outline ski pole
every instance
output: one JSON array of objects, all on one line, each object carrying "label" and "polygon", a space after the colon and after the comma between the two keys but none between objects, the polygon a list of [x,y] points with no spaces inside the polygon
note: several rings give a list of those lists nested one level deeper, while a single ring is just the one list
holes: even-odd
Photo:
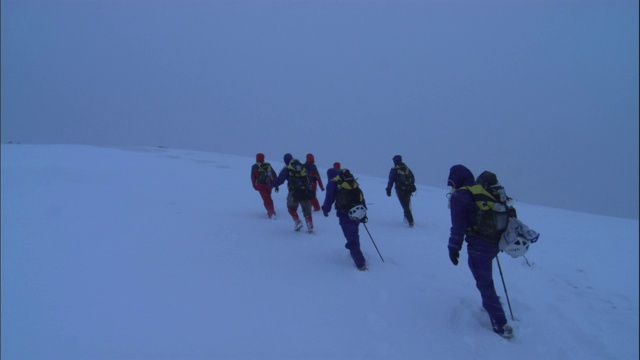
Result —
[{"label": "ski pole", "polygon": [[512,320],[514,320],[515,321],[512,310],[511,306],[504,279],[503,274],[498,256],[496,254],[497,265],[498,263],[499,270],[503,285],[509,308]]},{"label": "ski pole", "polygon": [[382,261],[383,263],[384,261],[384,260],[381,255],[379,251],[377,246],[374,241],[365,223],[362,223],[364,226],[371,240],[379,255]]}]

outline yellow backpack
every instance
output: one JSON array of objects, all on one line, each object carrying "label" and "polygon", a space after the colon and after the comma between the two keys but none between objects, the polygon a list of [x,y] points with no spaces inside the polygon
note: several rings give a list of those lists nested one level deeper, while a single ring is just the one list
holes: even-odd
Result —
[{"label": "yellow backpack", "polygon": [[465,186],[458,189],[466,189],[472,194],[476,207],[475,224],[471,225],[467,230],[467,234],[475,234],[492,243],[499,243],[500,239],[508,224],[509,218],[515,214],[513,209],[505,201],[501,201],[498,197],[486,190],[482,185],[477,184],[472,186]]}]

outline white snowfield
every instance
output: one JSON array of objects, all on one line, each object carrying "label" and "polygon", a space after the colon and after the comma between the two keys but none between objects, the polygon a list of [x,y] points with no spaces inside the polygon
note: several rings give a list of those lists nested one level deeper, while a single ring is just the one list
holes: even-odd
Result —
[{"label": "white snowfield", "polygon": [[[369,206],[367,226],[385,261],[381,261],[364,227],[360,228],[361,243],[370,270],[357,271],[346,249],[335,211],[327,218],[314,212],[315,234],[295,231],[285,206],[286,188],[273,195],[279,219],[268,220],[259,195],[250,187],[251,158],[166,148],[109,148],[69,145],[2,145],[1,151],[1,249],[2,359],[507,359],[638,359],[639,318],[638,277],[638,221],[600,216],[516,203],[519,218],[542,235],[523,259],[499,256],[514,317],[512,321],[498,267],[494,267],[495,284],[516,337],[509,341],[494,334],[467,264],[466,246],[458,266],[452,266],[446,253],[450,222],[445,189],[419,186],[412,203],[416,225],[412,230],[404,223],[398,199],[385,194],[386,179],[358,176],[358,164],[342,164],[357,176]],[[315,159],[322,175],[336,159]],[[281,154],[268,154],[266,159],[279,171]],[[497,174],[505,186],[509,192],[509,174]]]}]

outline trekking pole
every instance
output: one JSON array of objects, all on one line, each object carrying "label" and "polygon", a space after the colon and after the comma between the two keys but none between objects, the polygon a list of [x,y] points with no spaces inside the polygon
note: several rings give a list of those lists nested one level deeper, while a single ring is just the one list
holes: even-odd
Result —
[{"label": "trekking pole", "polygon": [[509,298],[506,287],[502,271],[499,259],[497,255],[496,254],[497,265],[498,263],[499,270],[503,285],[509,308],[512,320],[515,321],[512,310]]},{"label": "trekking pole", "polygon": [[367,232],[368,233],[371,240],[379,255],[382,261],[383,263],[384,261],[384,260],[381,255],[379,251],[377,246],[374,241],[365,223],[362,223],[364,226]]}]

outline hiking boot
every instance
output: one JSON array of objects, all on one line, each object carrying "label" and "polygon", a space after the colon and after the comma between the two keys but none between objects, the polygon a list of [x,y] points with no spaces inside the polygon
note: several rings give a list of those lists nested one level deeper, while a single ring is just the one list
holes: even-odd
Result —
[{"label": "hiking boot", "polygon": [[506,324],[505,324],[502,329],[498,329],[494,328],[494,332],[506,339],[511,339],[513,336],[513,330],[511,326]]},{"label": "hiking boot", "polygon": [[300,230],[303,226],[302,222],[301,221],[297,221],[295,225],[295,226],[294,230],[296,231],[300,231]]},{"label": "hiking boot", "polygon": [[308,233],[312,233],[313,231],[314,225],[313,227],[313,222],[311,217],[306,217],[305,220],[308,231]]},{"label": "hiking boot", "polygon": [[409,227],[412,228],[414,227],[414,222],[410,222],[412,223],[409,223]]},{"label": "hiking boot", "polygon": [[366,264],[359,267],[357,267],[358,270],[363,271],[367,270],[368,269],[366,265]]}]

